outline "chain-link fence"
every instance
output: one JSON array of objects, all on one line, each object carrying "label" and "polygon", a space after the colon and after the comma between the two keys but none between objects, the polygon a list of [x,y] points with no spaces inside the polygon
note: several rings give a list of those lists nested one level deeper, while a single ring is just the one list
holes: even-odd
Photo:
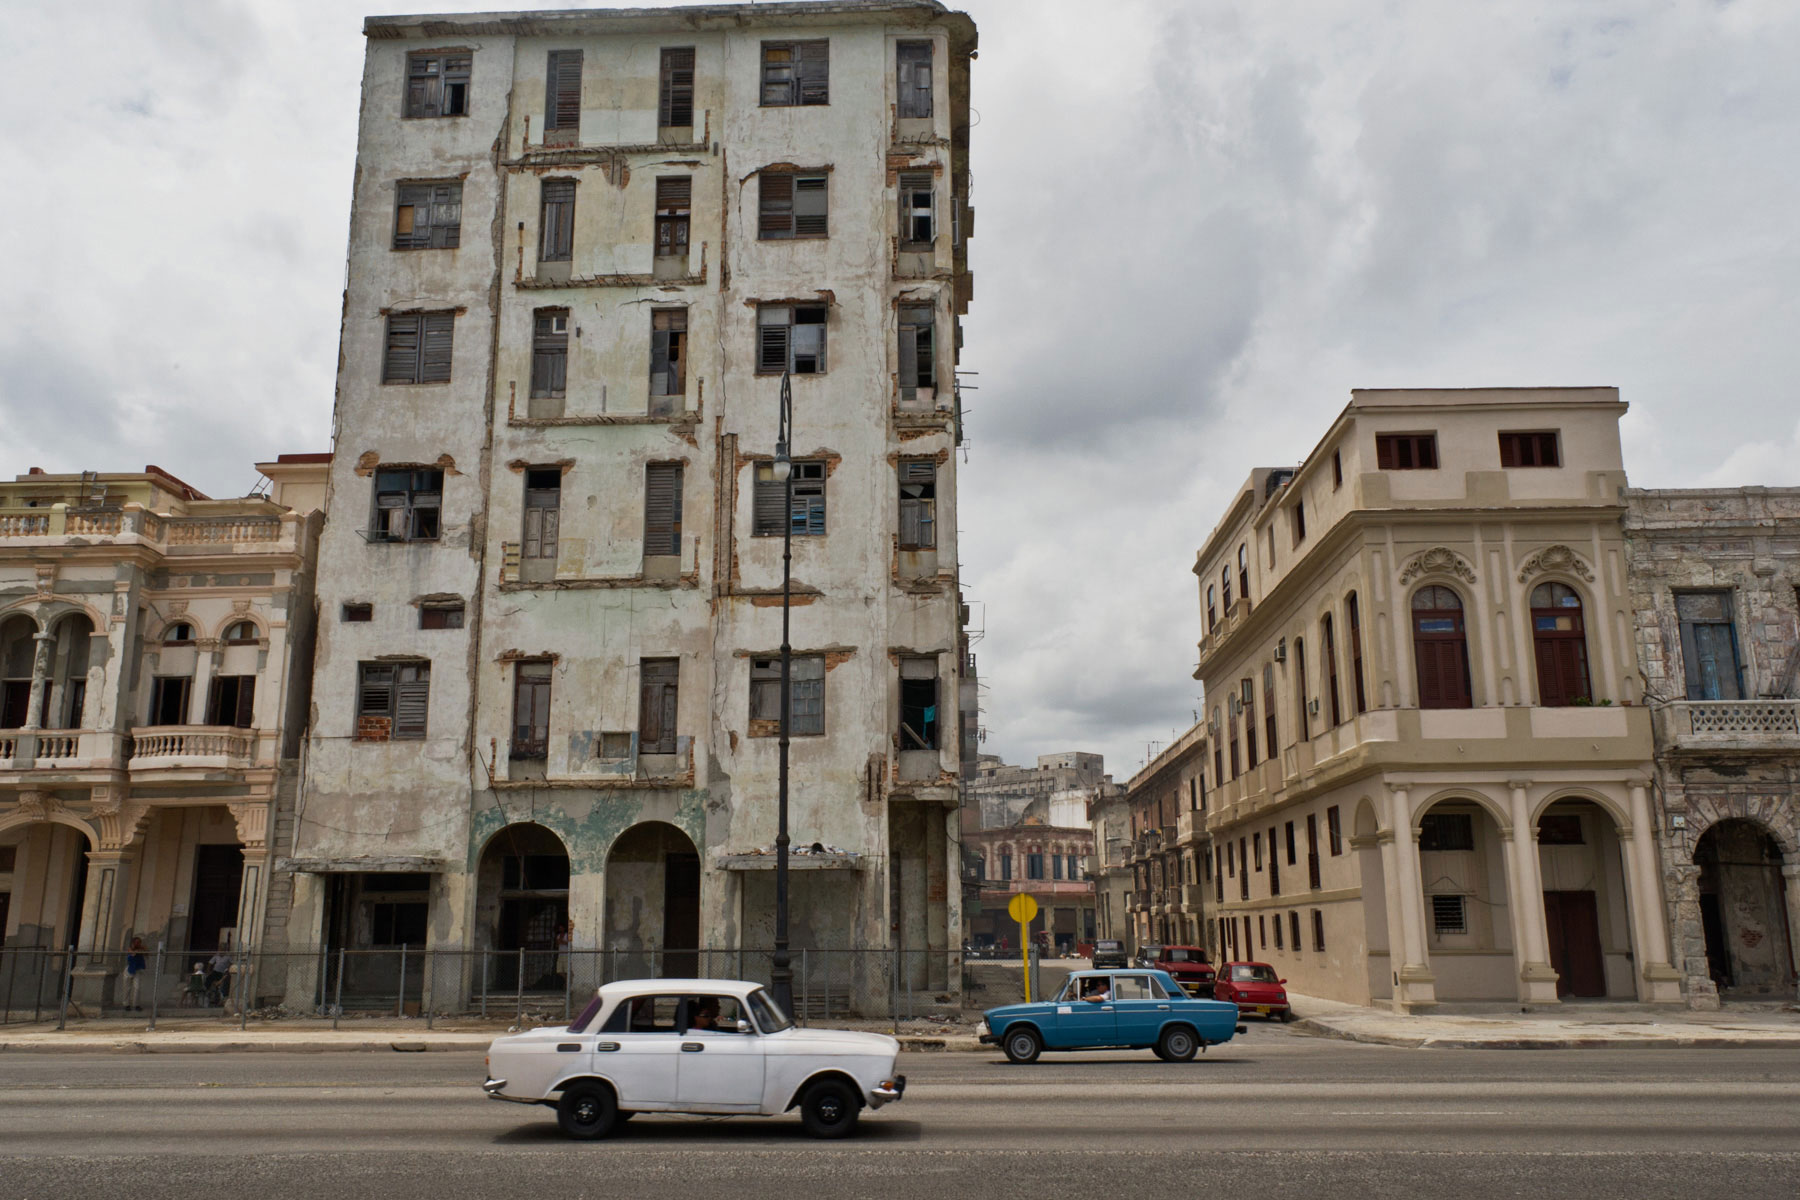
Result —
[{"label": "chain-link fence", "polygon": [[[772,949],[496,950],[399,948],[370,949],[326,947],[272,951],[156,948],[143,951],[138,965],[129,951],[91,953],[38,947],[0,948],[0,1022],[21,1022],[143,1015],[150,1024],[198,1020],[304,1017],[331,1020],[333,1027],[386,1018],[422,1018],[429,1027],[440,1020],[503,1019],[515,1025],[568,1019],[580,1011],[602,983],[643,978],[712,978],[770,982],[774,958]],[[909,1032],[949,1028],[976,1020],[964,1003],[985,1007],[995,999],[970,983],[959,952],[864,949],[790,950],[794,1015],[799,1023]]]}]

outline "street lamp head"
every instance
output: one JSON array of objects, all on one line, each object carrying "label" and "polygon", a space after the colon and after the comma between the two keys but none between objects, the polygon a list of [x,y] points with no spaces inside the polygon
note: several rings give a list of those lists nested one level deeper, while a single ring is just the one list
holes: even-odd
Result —
[{"label": "street lamp head", "polygon": [[790,478],[792,465],[785,446],[780,446],[777,450],[772,467],[774,481],[785,483]]}]

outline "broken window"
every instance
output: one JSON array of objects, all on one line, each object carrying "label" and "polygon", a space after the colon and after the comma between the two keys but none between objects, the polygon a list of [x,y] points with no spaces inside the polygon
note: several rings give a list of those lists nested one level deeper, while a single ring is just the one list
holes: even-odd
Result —
[{"label": "broken window", "polygon": [[1352,670],[1352,680],[1356,712],[1360,714],[1367,711],[1358,598],[1356,592],[1349,592],[1346,598],[1347,629]]},{"label": "broken window", "polygon": [[1325,676],[1327,697],[1332,727],[1342,724],[1342,715],[1338,679],[1338,664],[1336,656],[1333,622],[1331,614],[1324,614],[1320,621],[1322,668]]},{"label": "broken window", "polygon": [[673,754],[677,752],[676,740],[679,664],[678,659],[641,659],[640,664],[639,754]]},{"label": "broken window", "polygon": [[760,172],[759,177],[759,207],[758,236],[762,239],[822,238],[828,236],[828,215],[829,177],[825,174],[797,174],[781,172]]},{"label": "broken window", "polygon": [[408,54],[408,73],[403,116],[410,118],[429,118],[467,115],[469,110],[469,84],[473,57],[468,54],[448,54],[427,52]]},{"label": "broken window", "polygon": [[1434,433],[1416,434],[1381,434],[1376,437],[1378,469],[1384,470],[1437,469],[1438,460]]},{"label": "broken window", "polygon": [[828,75],[829,69],[828,39],[792,42],[763,42],[762,47],[761,105],[769,107],[825,105],[829,103]]},{"label": "broken window", "polygon": [[929,550],[935,548],[935,487],[937,467],[935,460],[904,460],[899,463],[899,548],[903,550]]},{"label": "broken window", "polygon": [[535,563],[553,565],[558,553],[559,534],[561,469],[553,467],[527,470],[525,474],[525,504],[521,554],[522,564]]},{"label": "broken window", "polygon": [[758,374],[806,374],[823,373],[826,368],[826,305],[765,305],[758,308],[759,355],[757,369]]},{"label": "broken window", "polygon": [[688,254],[692,184],[692,176],[660,176],[656,181],[655,255],[659,257],[683,257]]},{"label": "broken window", "polygon": [[898,178],[899,192],[899,236],[903,244],[910,247],[928,246],[935,241],[935,192],[933,175],[928,172],[902,173]]},{"label": "broken window", "polygon": [[689,48],[663,48],[661,52],[659,110],[659,127],[690,127],[694,124],[693,109],[695,78],[695,49]]},{"label": "broken window", "polygon": [[685,349],[688,313],[685,308],[652,310],[651,362],[650,367],[650,396],[679,396],[685,394]]},{"label": "broken window", "polygon": [[645,484],[645,517],[644,556],[678,556],[680,552],[683,468],[681,463],[651,463],[646,465]]},{"label": "broken window", "polygon": [[510,759],[541,759],[547,756],[552,664],[548,661],[521,661],[515,665],[514,716],[510,750]]},{"label": "broken window", "polygon": [[579,50],[561,50],[548,52],[544,127],[547,133],[555,131],[564,135],[557,140],[573,141],[579,127],[581,107],[581,83],[583,52]]},{"label": "broken window", "polygon": [[254,675],[216,676],[210,685],[206,725],[253,728],[254,694],[256,679]]},{"label": "broken window", "polygon": [[154,726],[186,725],[192,684],[191,676],[154,676],[152,684],[150,706],[147,723]]},{"label": "broken window", "polygon": [[1591,694],[1581,600],[1578,594],[1566,584],[1550,582],[1536,586],[1530,596],[1534,646],[1541,705],[1562,706],[1591,702]]},{"label": "broken window", "polygon": [[386,384],[415,384],[448,382],[451,378],[451,370],[455,313],[447,312],[389,313],[387,320],[382,382]]},{"label": "broken window", "polygon": [[530,397],[535,398],[565,398],[568,349],[568,310],[564,308],[536,309],[534,320]]},{"label": "broken window", "polygon": [[[788,513],[793,536],[823,536],[826,532],[826,463],[822,460],[798,460],[791,463],[792,505]],[[782,514],[785,485],[775,478],[773,462],[757,463],[753,499],[753,536],[779,536],[783,534]]]},{"label": "broken window", "polygon": [[928,41],[905,41],[897,43],[896,52],[897,81],[896,104],[897,116],[901,118],[928,118],[932,116],[932,78],[933,44]]},{"label": "broken window", "polygon": [[1462,601],[1453,589],[1438,584],[1419,588],[1412,598],[1413,635],[1420,708],[1470,708],[1472,701]]},{"label": "broken window", "polygon": [[[824,657],[819,655],[792,655],[790,661],[790,698],[789,735],[819,735],[824,733],[823,709],[825,676]],[[752,659],[750,707],[750,720],[755,721],[779,721],[781,697],[780,682],[781,660],[777,658]]]},{"label": "broken window", "polygon": [[356,740],[418,740],[426,737],[430,668],[428,661],[412,662],[366,662],[359,664]]},{"label": "broken window", "polygon": [[540,220],[541,242],[539,254],[539,262],[567,262],[572,260],[572,246],[576,183],[571,179],[546,179],[541,186],[541,211]]},{"label": "broken window", "polygon": [[1505,468],[1556,467],[1560,465],[1559,436],[1556,431],[1535,432],[1502,432],[1498,434],[1501,466]]},{"label": "broken window", "polygon": [[1729,591],[1696,591],[1675,594],[1675,607],[1679,625],[1687,700],[1736,700],[1744,697],[1742,670],[1738,655],[1733,615],[1733,593]]},{"label": "broken window", "polygon": [[464,627],[465,606],[461,600],[451,601],[426,602],[420,606],[419,625],[420,629],[459,629]]},{"label": "broken window", "polygon": [[400,183],[396,190],[396,212],[393,245],[394,250],[459,247],[462,185],[459,181],[438,183]]},{"label": "broken window", "polygon": [[380,468],[376,471],[374,498],[375,510],[371,523],[371,541],[404,541],[435,540],[439,537],[443,476],[442,470],[423,468]]},{"label": "broken window", "polygon": [[931,389],[935,387],[934,344],[934,309],[929,305],[907,305],[899,309],[899,382],[901,399],[905,401],[916,400],[919,389]]},{"label": "broken window", "polygon": [[1421,817],[1419,827],[1419,848],[1422,852],[1445,851],[1471,852],[1475,849],[1473,835],[1473,817],[1471,813],[1433,812]]},{"label": "broken window", "polygon": [[372,604],[361,602],[345,602],[341,608],[341,620],[348,623],[367,622],[372,621]]},{"label": "broken window", "polygon": [[900,713],[899,746],[902,751],[938,748],[938,664],[935,657],[903,658],[899,665],[900,685]]}]

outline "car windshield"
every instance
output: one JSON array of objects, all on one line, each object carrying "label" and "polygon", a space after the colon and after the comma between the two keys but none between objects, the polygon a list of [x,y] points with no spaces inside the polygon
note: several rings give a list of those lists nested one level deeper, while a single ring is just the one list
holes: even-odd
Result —
[{"label": "car windshield", "polygon": [[789,1028],[792,1022],[765,990],[759,988],[751,993],[748,999],[750,1007],[755,1014],[757,1023],[765,1033],[773,1033]]},{"label": "car windshield", "polygon": [[1165,951],[1165,957],[1166,961],[1181,963],[1196,963],[1202,961],[1199,955],[1195,952],[1185,948],[1171,948]]},{"label": "car windshield", "polygon": [[1278,982],[1278,978],[1271,967],[1259,964],[1252,965],[1236,965],[1231,968],[1232,980],[1236,982],[1244,982],[1274,984]]},{"label": "car windshield", "polygon": [[1111,951],[1119,950],[1122,946],[1122,942],[1114,940],[1101,940],[1096,943],[1096,948],[1100,950]]}]

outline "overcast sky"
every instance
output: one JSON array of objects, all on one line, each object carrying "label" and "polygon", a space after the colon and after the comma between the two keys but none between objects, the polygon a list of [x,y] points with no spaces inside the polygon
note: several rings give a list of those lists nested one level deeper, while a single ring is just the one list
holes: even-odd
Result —
[{"label": "overcast sky", "polygon": [[[968,464],[960,480],[964,586],[982,625],[985,750],[1019,762],[1062,748],[1100,751],[1121,779],[1193,719],[1197,607],[1191,565],[1225,498],[1254,465],[1296,461],[1358,387],[1601,384],[1623,389],[1627,469],[1638,486],[1800,484],[1799,374],[1800,7],[1789,0],[1507,0],[1503,3],[1369,0],[1359,3],[990,0],[966,4],[981,29],[972,148],[976,298],[966,325]],[[0,45],[0,269],[0,471],[133,469],[152,461],[217,496],[248,491],[261,457],[327,448],[366,12],[406,10],[379,2],[8,2]],[[496,8],[482,2],[429,4],[428,11]]]}]

